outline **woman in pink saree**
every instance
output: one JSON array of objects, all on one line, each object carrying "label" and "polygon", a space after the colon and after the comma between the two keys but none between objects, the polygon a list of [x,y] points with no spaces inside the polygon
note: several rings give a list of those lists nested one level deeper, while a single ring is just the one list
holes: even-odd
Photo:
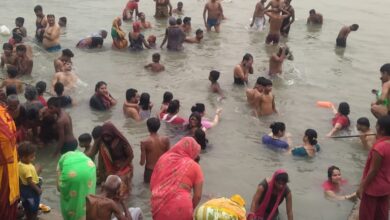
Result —
[{"label": "woman in pink saree", "polygon": [[[191,137],[184,137],[167,152],[161,156],[156,165],[152,175],[150,188],[152,192],[151,201],[153,220],[170,220],[174,219],[187,220],[192,220],[194,208],[197,206],[201,198],[203,182],[203,174],[199,164],[194,160],[198,158],[200,151],[200,145]],[[193,191],[193,195],[191,197],[191,190]]]},{"label": "woman in pink saree", "polygon": [[288,179],[288,175],[283,169],[279,169],[273,174],[272,178],[267,178],[262,181],[258,186],[257,192],[253,197],[250,212],[247,217],[247,220],[275,220],[279,219],[279,214],[278,207],[286,198],[286,209],[288,220],[293,220],[292,205],[292,197],[290,189],[287,185]]}]

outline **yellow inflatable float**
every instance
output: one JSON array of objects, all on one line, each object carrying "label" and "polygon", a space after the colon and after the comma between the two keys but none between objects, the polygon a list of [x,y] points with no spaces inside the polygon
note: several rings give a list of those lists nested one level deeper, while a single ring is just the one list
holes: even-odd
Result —
[{"label": "yellow inflatable float", "polygon": [[219,198],[210,200],[206,202],[197,208],[195,212],[194,220],[246,220],[245,200],[239,195],[233,195],[230,199],[226,198]]}]

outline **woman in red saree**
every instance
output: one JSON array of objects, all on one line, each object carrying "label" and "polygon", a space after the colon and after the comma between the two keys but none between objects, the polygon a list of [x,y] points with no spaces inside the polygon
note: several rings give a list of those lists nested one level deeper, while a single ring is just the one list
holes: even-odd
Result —
[{"label": "woman in red saree", "polygon": [[286,209],[288,220],[293,220],[292,205],[292,197],[290,189],[287,185],[288,179],[288,175],[283,169],[279,169],[273,174],[272,178],[267,178],[262,181],[259,185],[256,193],[253,197],[250,212],[247,217],[247,220],[274,220],[279,219],[278,216],[279,212],[278,207],[283,201],[286,197]]},{"label": "woman in red saree", "polygon": [[[192,220],[194,208],[197,206],[201,198],[203,182],[203,174],[199,164],[194,160],[198,158],[200,151],[200,145],[191,137],[184,137],[167,152],[162,155],[155,166],[151,179],[150,188],[152,192],[151,201],[153,220],[170,220],[174,219],[187,220]],[[191,196],[191,189],[193,192],[193,196]]]},{"label": "woman in red saree", "polygon": [[114,125],[110,122],[106,122],[102,127],[101,139],[101,143],[99,147],[99,157],[103,160],[98,162],[104,164],[104,172],[98,174],[106,176],[111,175],[117,175],[122,178],[122,183],[121,194],[122,198],[127,199],[129,196],[131,189],[131,181],[133,174],[133,167],[132,163],[133,155],[133,151],[128,141]]},{"label": "woman in red saree", "polygon": [[11,116],[7,112],[6,108],[1,103],[0,106],[0,212],[2,220],[12,220],[16,219],[17,207],[19,196],[19,176],[18,161],[16,147],[16,128]]}]

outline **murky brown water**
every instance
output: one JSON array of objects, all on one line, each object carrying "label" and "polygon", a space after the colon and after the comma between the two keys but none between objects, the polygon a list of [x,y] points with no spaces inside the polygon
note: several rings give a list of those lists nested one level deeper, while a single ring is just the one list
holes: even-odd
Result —
[{"label": "murky brown water", "polygon": [[[351,185],[346,191],[354,190],[360,178],[366,155],[356,140],[330,140],[323,138],[330,128],[331,111],[314,107],[317,100],[348,101],[351,107],[351,121],[355,122],[358,117],[365,116],[375,122],[369,111],[370,102],[374,99],[369,90],[380,87],[379,67],[388,61],[390,46],[388,40],[390,32],[387,27],[390,15],[387,9],[390,5],[388,1],[337,0],[323,1],[293,1],[297,19],[293,25],[287,42],[294,54],[295,60],[285,62],[283,79],[274,80],[274,91],[279,115],[258,119],[252,117],[246,105],[244,89],[232,86],[232,69],[247,51],[255,56],[255,74],[250,77],[251,87],[258,76],[263,75],[268,67],[268,56],[275,49],[264,45],[265,34],[246,30],[256,1],[238,0],[223,4],[226,18],[220,34],[210,33],[205,35],[204,43],[197,45],[186,45],[182,53],[170,53],[165,50],[161,51],[162,61],[167,70],[160,74],[152,74],[143,69],[143,65],[151,61],[153,50],[136,53],[111,51],[111,37],[107,39],[103,49],[96,51],[84,51],[74,48],[79,39],[102,28],[109,30],[114,17],[120,14],[126,1],[74,1],[46,0],[38,1],[0,0],[0,23],[12,27],[17,16],[23,16],[28,33],[31,38],[35,29],[33,7],[38,3],[43,5],[45,14],[54,13],[57,17],[68,16],[68,27],[61,39],[62,46],[73,50],[75,54],[74,63],[76,72],[88,86],[80,86],[74,96],[79,105],[69,110],[73,120],[75,135],[91,131],[93,127],[107,120],[113,121],[129,140],[135,151],[132,205],[141,207],[149,218],[149,190],[142,182],[143,168],[139,166],[139,141],[147,136],[145,123],[135,123],[123,117],[121,105],[125,99],[125,90],[132,87],[141,92],[149,92],[155,105],[154,112],[159,108],[163,92],[169,90],[181,101],[181,116],[189,117],[191,105],[197,102],[205,102],[210,118],[217,107],[223,107],[222,121],[219,126],[209,131],[208,137],[213,147],[202,156],[201,165],[205,176],[204,195],[229,196],[236,193],[241,194],[249,205],[258,183],[278,168],[282,167],[287,169],[291,177],[290,187],[293,193],[293,206],[295,219],[346,219],[353,204],[349,202],[330,202],[324,199],[320,184],[325,180],[327,167],[334,164],[341,168],[344,177],[348,179]],[[301,144],[301,136],[306,128],[315,128],[320,135],[321,153],[312,160],[302,160],[267,149],[260,143],[260,136],[269,131],[268,126],[273,121],[283,121],[294,137],[294,144]],[[41,152],[37,161],[46,168],[42,174],[45,180],[43,201],[55,208],[59,208],[59,195],[55,188],[55,172],[56,162],[49,157],[45,149]],[[108,82],[110,92],[120,102],[111,112],[97,113],[90,110],[88,101],[93,92],[95,83],[100,80]],[[27,82],[45,81],[49,83],[54,72],[52,61],[59,54],[50,54],[30,42],[34,49],[34,67],[32,77]],[[141,0],[140,8],[155,27],[144,34],[156,34],[160,45],[166,25],[164,21],[156,21],[152,16],[154,12],[153,1]],[[217,97],[208,93],[208,72],[213,68],[221,71],[220,83],[228,98],[221,103],[217,101]],[[334,45],[337,34],[342,25],[347,25],[358,22],[360,29],[349,36],[348,47],[345,51],[335,50]],[[204,1],[183,1],[187,16],[191,16],[193,28],[203,27],[202,14]],[[321,30],[308,29],[305,24],[308,12],[312,7],[324,15],[324,24]],[[128,31],[132,27],[127,23],[123,27]],[[286,219],[282,206],[282,219]],[[2,45],[6,37],[0,37]]]}]

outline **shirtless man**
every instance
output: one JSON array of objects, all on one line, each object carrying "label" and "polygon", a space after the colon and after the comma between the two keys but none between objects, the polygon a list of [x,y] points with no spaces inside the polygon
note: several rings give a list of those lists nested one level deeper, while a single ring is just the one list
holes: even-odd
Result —
[{"label": "shirtless man", "polygon": [[165,70],[165,66],[161,64],[160,63],[160,54],[158,53],[154,53],[152,56],[152,60],[153,62],[149,64],[144,66],[145,69],[149,69],[153,72],[157,73]]},{"label": "shirtless man", "polygon": [[185,42],[190,43],[201,43],[201,41],[203,38],[203,30],[199,29],[197,29],[195,33],[196,33],[196,36],[194,37],[186,37]]},{"label": "shirtless man", "polygon": [[155,17],[158,18],[166,18],[170,16],[172,16],[172,6],[170,2],[170,0],[154,0],[156,4],[154,5],[156,6],[155,13]]},{"label": "shirtless man", "polygon": [[291,4],[291,0],[285,0],[285,3],[283,7],[282,15],[286,15],[286,12],[289,12],[290,14],[291,15],[287,17],[283,19],[283,20],[280,31],[283,36],[286,37],[288,36],[290,29],[291,24],[295,21],[295,11]]},{"label": "shirtless man", "polygon": [[376,139],[374,134],[376,134],[370,128],[370,124],[369,120],[365,117],[362,117],[357,120],[357,122],[356,127],[360,134],[360,138],[361,142],[365,149],[370,150],[375,142]]},{"label": "shirtless man", "polygon": [[23,42],[23,38],[22,35],[21,35],[15,31],[13,31],[13,36],[12,38],[14,42],[13,49],[14,47],[14,53],[16,53],[16,50],[17,46],[22,45],[24,45],[26,48],[26,54],[31,60],[33,57],[32,47],[31,46],[26,44]]},{"label": "shirtless man", "polygon": [[234,84],[239,85],[243,85],[248,83],[248,78],[249,74],[253,74],[253,66],[252,68],[253,62],[253,57],[251,54],[247,53],[248,54],[245,54],[240,64],[236,65],[234,69]]},{"label": "shirtless man", "polygon": [[136,18],[139,12],[138,9],[138,4],[139,0],[129,0],[127,4],[126,5],[125,10],[124,8],[122,17],[123,21],[131,20],[133,17],[134,12],[135,12],[135,16]]},{"label": "shirtless man", "polygon": [[[223,18],[223,9],[221,4],[215,0],[211,0],[207,3],[206,3],[204,8],[203,15],[204,22],[205,26],[207,29],[207,31],[211,31],[211,29],[213,26],[215,30],[218,34],[220,30],[220,23]],[[207,20],[206,17],[206,12],[207,14]]]},{"label": "shirtless man", "polygon": [[152,28],[151,23],[147,21],[146,20],[145,14],[143,12],[139,12],[138,15],[139,21],[140,19],[141,26],[143,29],[147,29]]},{"label": "shirtless man", "polygon": [[183,19],[182,30],[187,34],[189,34],[190,33],[192,29],[191,22],[191,17],[184,17]]},{"label": "shirtless man", "polygon": [[183,8],[183,2],[179,1],[177,4],[177,8],[173,9],[173,10],[172,12],[178,15],[182,15],[184,13]]},{"label": "shirtless man", "polygon": [[377,118],[388,115],[390,112],[390,102],[389,104],[390,96],[390,63],[386,63],[380,68],[381,76],[380,78],[382,82],[382,87],[381,92],[379,97],[378,97],[376,102],[371,104],[371,111],[376,118]]},{"label": "shirtless man", "polygon": [[323,18],[322,14],[318,13],[316,13],[315,9],[311,9],[309,12],[309,17],[307,19],[307,24],[322,25],[323,23]]},{"label": "shirtless man", "polygon": [[283,2],[283,0],[272,0],[267,4],[268,5],[264,8],[267,9],[271,7],[271,9],[278,9],[282,6]]},{"label": "shirtless man", "polygon": [[286,47],[280,47],[278,52],[276,55],[275,53],[270,57],[269,64],[269,75],[283,74],[282,73],[282,66],[285,59],[289,52],[288,48]]},{"label": "shirtless man", "polygon": [[250,106],[256,109],[258,108],[257,104],[259,104],[256,102],[263,92],[266,79],[265,77],[258,77],[255,85],[253,88],[253,89],[248,88],[246,91],[247,101]]},{"label": "shirtless man", "polygon": [[173,51],[179,51],[183,49],[183,47],[182,45],[185,39],[185,34],[181,28],[176,24],[176,19],[172,17],[170,17],[169,20],[169,26],[170,27],[166,28],[166,32],[163,40],[160,46],[162,49],[165,44],[167,41],[167,49]]},{"label": "shirtless man", "polygon": [[55,116],[56,119],[55,126],[56,133],[58,134],[58,139],[56,149],[53,156],[57,156],[59,153],[63,154],[70,151],[74,151],[77,147],[78,143],[76,139],[73,134],[72,120],[69,114],[64,111],[61,107],[60,99],[56,97],[52,97],[47,101],[48,109],[48,113]]},{"label": "shirtless man", "polygon": [[31,75],[32,70],[33,66],[33,62],[32,59],[27,56],[26,52],[27,50],[25,45],[20,45],[16,47],[16,53],[17,57],[16,58],[15,65],[17,69],[18,73],[18,76],[29,75]]},{"label": "shirtless man", "polygon": [[63,71],[64,64],[67,63],[72,63],[72,60],[71,60],[74,56],[73,52],[69,49],[65,49],[63,50],[62,51],[62,55],[56,59],[54,60],[54,64],[55,72],[59,72]]},{"label": "shirtless man", "polygon": [[11,66],[10,65],[7,69],[8,78],[4,79],[0,86],[0,90],[1,89],[8,86],[15,86],[17,93],[19,94],[23,92],[23,85],[21,80],[17,79],[16,79],[18,72],[16,68],[17,67]]},{"label": "shirtless man", "polygon": [[36,15],[36,33],[35,38],[36,36],[37,41],[41,43],[43,41],[43,37],[45,30],[45,29],[47,25],[47,19],[45,15],[43,14],[43,10],[41,6],[39,5],[38,5],[34,7],[34,11]]},{"label": "shirtless man", "polygon": [[43,37],[43,45],[46,50],[50,52],[55,52],[61,49],[60,42],[60,27],[55,21],[55,16],[52,14],[48,14],[50,15],[47,15],[48,26],[45,29],[45,31]]},{"label": "shirtless man", "polygon": [[120,190],[122,182],[121,177],[114,175],[109,175],[106,180],[102,185],[102,194],[98,195],[93,195],[91,194],[86,197],[86,220],[97,220],[95,219],[104,220],[111,220],[112,214],[119,220],[132,220],[131,215],[126,206],[123,200],[119,199],[120,195]]},{"label": "shirtless man", "polygon": [[71,92],[75,89],[77,81],[79,80],[78,76],[72,71],[72,64],[69,62],[68,62],[64,64],[64,66],[63,71],[55,73],[52,80],[52,88],[51,90],[54,95],[54,86],[57,82],[61,82],[64,86],[64,94],[66,95],[70,95]]},{"label": "shirtless man", "polygon": [[258,31],[263,31],[265,24],[265,19],[264,14],[265,8],[264,10],[264,5],[267,0],[261,0],[256,4],[255,9],[253,15],[252,21],[250,25],[250,27],[253,27],[254,24],[256,24],[256,29],[260,30]]},{"label": "shirtless man", "polygon": [[4,43],[3,46],[3,54],[1,55],[1,59],[0,68],[3,69],[4,67],[13,66],[15,65],[16,57],[13,52],[13,47],[12,45],[8,43]]},{"label": "shirtless man", "polygon": [[257,116],[263,116],[270,115],[274,113],[277,113],[277,111],[275,107],[275,98],[271,91],[272,91],[272,81],[268,79],[267,78],[264,82],[264,88],[263,93],[259,96],[258,97],[256,101],[259,102],[255,105],[259,107],[256,110]]},{"label": "shirtless man", "polygon": [[342,28],[339,33],[336,40],[336,46],[339,47],[345,48],[346,46],[346,41],[348,36],[351,31],[355,31],[358,30],[359,26],[358,24],[354,24],[350,26],[346,26],[342,27]]},{"label": "shirtless man", "polygon": [[[283,20],[291,15],[290,12],[286,11],[282,9],[270,9],[272,10],[267,10],[264,12],[270,19],[270,29],[265,42],[267,43],[265,44],[278,44],[280,39],[280,31],[282,24]],[[283,15],[279,14],[282,10],[285,14]]]},{"label": "shirtless man", "polygon": [[140,121],[141,119],[140,115],[139,114],[138,104],[139,100],[139,95],[137,90],[132,88],[131,88],[126,91],[126,100],[123,105],[123,111],[125,115],[126,118],[131,118],[135,120],[136,121]]},{"label": "shirtless man", "polygon": [[[144,183],[150,183],[151,176],[153,172],[154,167],[161,155],[162,155],[169,150],[170,144],[168,137],[164,136],[161,136],[157,133],[160,127],[160,122],[158,118],[152,117],[147,120],[147,125],[150,136],[146,139],[140,142],[141,150],[140,163],[141,167],[145,165],[144,178]],[[146,161],[146,166],[145,164]]]}]

